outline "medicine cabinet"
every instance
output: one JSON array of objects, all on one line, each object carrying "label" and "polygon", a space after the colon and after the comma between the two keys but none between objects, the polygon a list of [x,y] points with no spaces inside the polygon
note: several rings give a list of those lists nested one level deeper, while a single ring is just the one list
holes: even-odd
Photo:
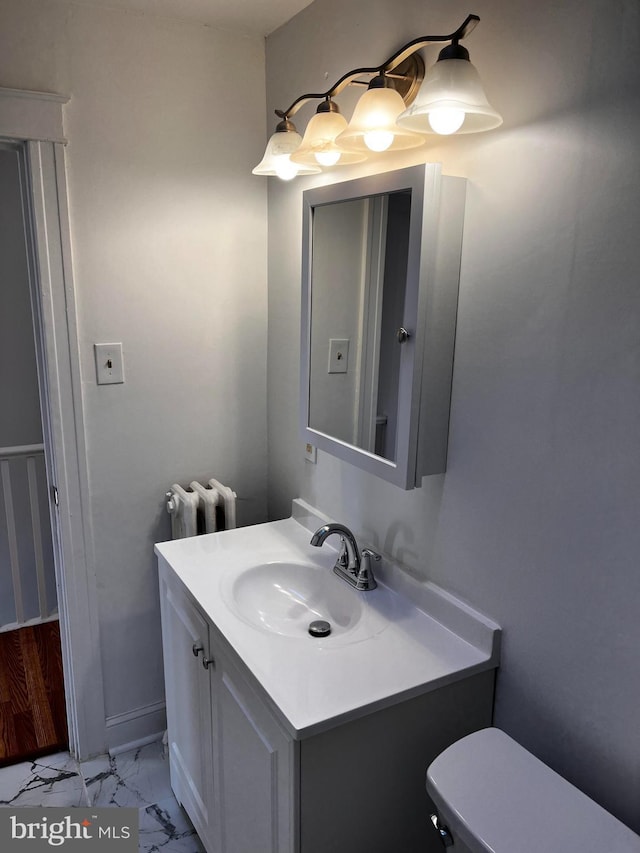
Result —
[{"label": "medicine cabinet", "polygon": [[424,475],[442,473],[446,467],[449,412],[466,182],[461,178],[442,176],[440,165],[428,164],[311,189],[303,193],[302,311],[301,338],[301,427],[304,441],[405,489],[419,486]]}]

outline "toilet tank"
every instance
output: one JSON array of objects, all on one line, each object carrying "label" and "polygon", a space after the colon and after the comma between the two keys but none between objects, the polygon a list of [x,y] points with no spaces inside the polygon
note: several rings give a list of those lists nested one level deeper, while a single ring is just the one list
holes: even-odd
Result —
[{"label": "toilet tank", "polygon": [[605,853],[640,853],[640,837],[497,728],[486,728],[457,741],[433,761],[427,772],[427,791],[437,807],[440,823],[446,826],[453,841],[452,853]]}]

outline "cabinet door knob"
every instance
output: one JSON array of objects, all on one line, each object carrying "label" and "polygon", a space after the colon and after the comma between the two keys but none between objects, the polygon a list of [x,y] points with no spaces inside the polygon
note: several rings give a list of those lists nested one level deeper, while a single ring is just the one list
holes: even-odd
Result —
[{"label": "cabinet door knob", "polygon": [[195,657],[198,657],[199,653],[203,652],[204,648],[202,644],[194,643],[192,646],[192,652]]},{"label": "cabinet door knob", "polygon": [[203,657],[202,662],[203,668],[208,669],[210,665],[215,667],[215,660],[216,659]]},{"label": "cabinet door knob", "polygon": [[399,343],[404,343],[411,337],[411,333],[404,327],[400,327],[396,332],[396,336]]}]

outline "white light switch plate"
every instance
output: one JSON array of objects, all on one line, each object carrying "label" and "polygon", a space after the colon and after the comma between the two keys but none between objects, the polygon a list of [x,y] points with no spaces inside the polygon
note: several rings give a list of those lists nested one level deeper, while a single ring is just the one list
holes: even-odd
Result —
[{"label": "white light switch plate", "polygon": [[97,384],[119,384],[124,383],[124,377],[122,347],[122,343],[105,343],[101,344],[94,344]]},{"label": "white light switch plate", "polygon": [[348,367],[349,339],[337,339],[333,338],[329,340],[329,352],[328,373],[348,373]]}]

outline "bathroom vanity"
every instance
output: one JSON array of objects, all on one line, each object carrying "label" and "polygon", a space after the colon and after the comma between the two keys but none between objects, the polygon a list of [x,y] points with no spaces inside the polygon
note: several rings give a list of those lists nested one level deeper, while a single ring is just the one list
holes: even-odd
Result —
[{"label": "bathroom vanity", "polygon": [[[429,821],[430,805],[424,789],[426,767],[444,748],[466,734],[491,724],[494,676],[498,661],[499,627],[434,585],[421,583],[383,561],[377,572],[378,588],[370,592],[357,592],[331,572],[337,553],[329,547],[313,548],[308,544],[313,530],[326,520],[301,501],[295,501],[291,519],[156,545],[159,565],[171,783],[209,853],[293,853],[421,851],[439,853],[442,845]],[[313,618],[327,619],[333,627],[329,637],[311,637],[306,629]]]}]

